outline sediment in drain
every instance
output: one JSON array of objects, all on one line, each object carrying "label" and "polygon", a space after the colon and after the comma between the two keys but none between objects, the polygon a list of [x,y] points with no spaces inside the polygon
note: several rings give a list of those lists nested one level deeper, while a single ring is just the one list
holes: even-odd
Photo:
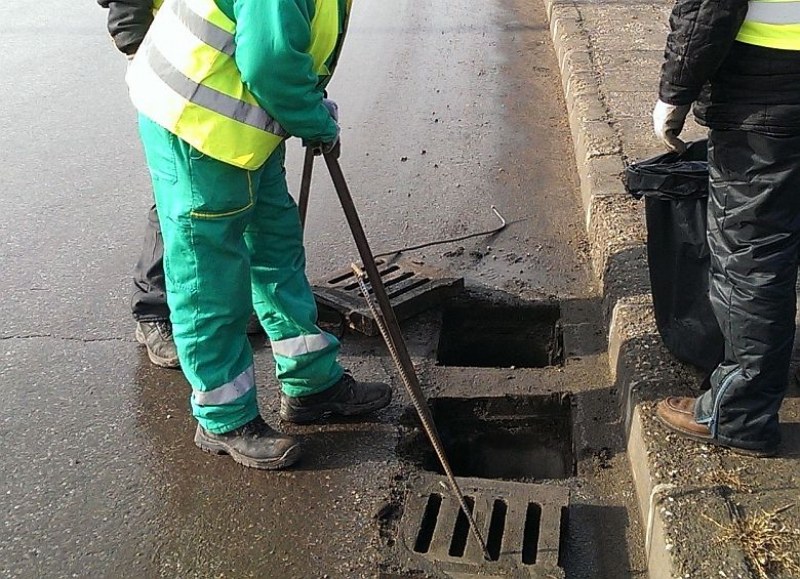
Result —
[{"label": "sediment in drain", "polygon": [[444,366],[501,367],[537,368],[563,364],[563,341],[559,305],[554,302],[533,303],[522,307],[479,303],[461,304],[447,308],[443,311],[442,326],[437,351],[437,364]]},{"label": "sediment in drain", "polygon": [[[575,460],[572,445],[570,396],[559,395],[485,398],[436,398],[429,402],[444,446],[454,472],[458,476],[521,481],[568,478],[575,475]],[[440,464],[420,430],[414,430],[399,447],[400,452],[425,470],[441,473]]]}]

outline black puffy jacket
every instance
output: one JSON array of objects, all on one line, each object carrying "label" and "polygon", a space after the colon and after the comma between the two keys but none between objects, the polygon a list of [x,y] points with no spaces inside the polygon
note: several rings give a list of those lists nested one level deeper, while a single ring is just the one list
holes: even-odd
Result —
[{"label": "black puffy jacket", "polygon": [[108,30],[117,48],[125,54],[135,54],[153,20],[153,0],[98,0],[99,5],[109,10],[108,19]]},{"label": "black puffy jacket", "polygon": [[677,105],[695,102],[694,113],[700,123],[711,128],[724,130],[739,129],[759,131],[775,135],[800,135],[800,51],[771,49],[737,42],[735,38],[747,12],[748,0],[677,0],[670,19],[671,32],[667,41],[659,94],[661,101]]}]

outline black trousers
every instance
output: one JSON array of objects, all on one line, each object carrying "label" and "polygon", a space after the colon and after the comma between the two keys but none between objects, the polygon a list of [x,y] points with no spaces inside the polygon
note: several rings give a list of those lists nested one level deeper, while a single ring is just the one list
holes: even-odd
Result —
[{"label": "black trousers", "polygon": [[711,130],[709,136],[710,193],[708,207],[708,238],[711,255],[710,294],[713,309],[725,339],[725,357],[711,376],[711,389],[698,399],[695,411],[697,421],[708,425],[714,437],[721,442],[755,450],[771,449],[780,442],[778,412],[788,386],[788,372],[795,331],[796,292],[795,288],[800,250],[800,135],[778,137],[750,131],[729,131]]},{"label": "black trousers", "polygon": [[170,313],[166,299],[165,278],[163,264],[163,243],[161,231],[155,204],[149,210],[141,255],[135,267],[133,279],[134,285],[134,292],[131,299],[131,306],[133,317],[138,321],[150,322],[168,320]]}]

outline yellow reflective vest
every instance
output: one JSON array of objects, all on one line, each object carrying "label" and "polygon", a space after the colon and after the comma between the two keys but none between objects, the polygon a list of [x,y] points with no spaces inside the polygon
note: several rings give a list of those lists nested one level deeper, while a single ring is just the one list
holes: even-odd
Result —
[{"label": "yellow reflective vest", "polygon": [[[259,168],[289,134],[261,107],[242,81],[234,59],[236,24],[219,9],[213,0],[154,0],[154,8],[158,13],[126,75],[131,99],[138,111],[208,156],[241,168],[252,170]],[[315,0],[316,9],[311,24],[311,44],[308,51],[313,60],[315,72],[321,77],[329,74],[326,64],[336,49],[340,30],[338,0]]]},{"label": "yellow reflective vest", "polygon": [[751,0],[748,4],[748,12],[744,22],[737,35],[737,40],[744,43],[776,49],[791,50],[800,50],[800,1],[794,0]]}]

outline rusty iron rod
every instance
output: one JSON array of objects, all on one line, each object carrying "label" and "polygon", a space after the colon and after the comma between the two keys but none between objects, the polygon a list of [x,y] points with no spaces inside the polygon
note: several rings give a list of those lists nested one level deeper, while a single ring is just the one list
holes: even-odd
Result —
[{"label": "rusty iron rod", "polygon": [[452,491],[455,494],[472,532],[479,544],[486,559],[490,558],[486,544],[468,506],[452,471],[432,415],[426,401],[397,319],[376,264],[362,225],[336,155],[331,153],[325,153],[324,158],[361,259],[380,311],[379,316],[364,284],[363,273],[359,284],[367,300],[368,306],[372,304],[373,313],[392,357],[428,437],[444,470]]},{"label": "rusty iron rod", "polygon": [[306,147],[299,195],[298,208],[300,216],[301,226],[305,231],[306,218],[308,208],[308,204],[314,161],[314,150],[310,147]]}]

